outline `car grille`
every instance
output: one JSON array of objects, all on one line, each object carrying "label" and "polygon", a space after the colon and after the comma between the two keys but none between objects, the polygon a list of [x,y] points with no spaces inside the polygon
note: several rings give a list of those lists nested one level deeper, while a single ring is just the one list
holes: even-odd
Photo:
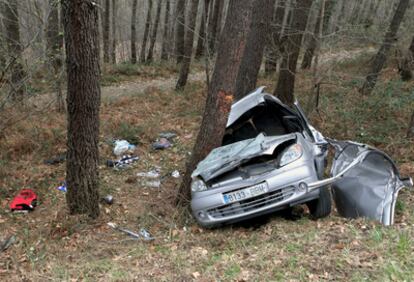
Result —
[{"label": "car grille", "polygon": [[254,197],[234,203],[228,204],[212,209],[206,211],[211,217],[216,218],[220,218],[229,216],[234,215],[242,214],[249,211],[253,210],[276,203],[289,198],[293,195],[295,191],[295,187],[291,186],[276,190]]}]

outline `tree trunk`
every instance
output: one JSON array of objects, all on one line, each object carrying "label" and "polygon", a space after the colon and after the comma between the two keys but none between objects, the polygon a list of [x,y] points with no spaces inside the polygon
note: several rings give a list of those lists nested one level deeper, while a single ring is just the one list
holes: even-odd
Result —
[{"label": "tree trunk", "polygon": [[168,54],[169,34],[169,27],[170,23],[169,19],[170,13],[170,0],[167,0],[166,4],[164,21],[163,36],[162,46],[161,55],[161,60],[168,60]]},{"label": "tree trunk", "polygon": [[248,34],[245,51],[241,63],[239,72],[237,78],[236,84],[235,99],[238,100],[242,98],[250,92],[255,89],[258,75],[262,60],[267,37],[270,31],[270,24],[274,7],[274,0],[256,0],[253,10],[252,22]]},{"label": "tree trunk", "polygon": [[413,112],[411,117],[407,133],[407,138],[413,138],[414,136],[414,112]]},{"label": "tree trunk", "polygon": [[206,157],[209,152],[216,147],[221,145],[227,121],[234,95],[237,76],[246,44],[247,34],[251,21],[254,0],[230,0],[226,21],[218,48],[217,58],[210,85],[208,91],[206,105],[200,129],[194,146],[192,155],[187,165],[185,175],[181,184],[177,200],[182,204],[186,203],[190,199],[191,189],[190,191],[191,174],[199,161]]},{"label": "tree trunk", "polygon": [[137,4],[137,0],[133,0],[132,5],[131,27],[131,63],[136,65],[137,61],[136,40],[136,24]]},{"label": "tree trunk", "polygon": [[114,0],[112,0],[112,43],[111,56],[111,60],[113,64],[116,64],[116,47],[117,43],[116,36],[116,26],[117,8],[117,2]]},{"label": "tree trunk", "polygon": [[412,79],[413,78],[414,58],[414,36],[413,38],[410,45],[410,46],[406,55],[405,55],[402,63],[399,70],[401,77],[402,81],[408,81]]},{"label": "tree trunk", "polygon": [[66,178],[68,190],[66,196],[67,203],[71,214],[87,214],[94,219],[99,216],[99,179],[98,170],[99,152],[98,148],[99,134],[99,120],[100,98],[101,94],[100,85],[99,49],[98,32],[98,9],[92,0],[63,0],[64,21],[67,71],[68,78],[67,87],[67,108],[68,114]]},{"label": "tree trunk", "polygon": [[184,53],[185,31],[185,0],[177,0],[176,5],[176,9],[175,14],[176,12],[175,34],[175,52],[176,60],[177,64],[181,63],[183,59]]},{"label": "tree trunk", "polygon": [[141,63],[145,63],[146,48],[151,24],[151,16],[152,12],[153,0],[148,0],[148,6],[146,22],[145,27],[142,44],[141,49],[140,57],[140,61]]},{"label": "tree trunk", "polygon": [[283,45],[282,49],[283,59],[277,85],[274,92],[274,95],[279,97],[281,101],[287,104],[292,105],[294,101],[294,92],[295,78],[297,63],[300,51],[303,34],[306,28],[308,17],[313,0],[302,0],[296,2],[293,12],[293,20],[291,26],[286,31],[286,41]]},{"label": "tree trunk", "polygon": [[196,23],[197,13],[198,8],[199,0],[190,0],[191,5],[189,15],[188,29],[185,41],[185,50],[184,57],[182,61],[178,80],[176,86],[176,90],[182,90],[185,86],[187,82],[191,61],[193,47],[194,39],[194,31]]},{"label": "tree trunk", "polygon": [[158,28],[160,19],[161,11],[162,0],[158,0],[158,4],[157,9],[155,22],[153,27],[150,41],[150,45],[147,60],[148,62],[152,62],[153,58],[153,54],[156,41]]},{"label": "tree trunk", "polygon": [[22,100],[24,96],[24,88],[23,88],[25,73],[23,69],[22,60],[23,62],[22,53],[23,49],[21,43],[20,38],[19,21],[18,4],[17,0],[7,0],[3,8],[4,16],[3,23],[5,28],[6,34],[6,39],[8,53],[10,57],[15,61],[12,62],[10,83],[11,85],[11,98],[14,100]]},{"label": "tree trunk", "polygon": [[[0,20],[0,74],[3,73],[5,65],[6,65],[6,49],[7,49],[5,40],[4,39],[5,36],[4,35],[6,32],[1,19]],[[2,14],[2,4],[0,4],[0,14]],[[1,80],[0,82],[1,84]]]},{"label": "tree trunk", "polygon": [[110,56],[109,43],[110,22],[110,0],[104,0],[105,8],[104,12],[103,25],[103,41],[104,57],[104,61],[105,63],[109,63]]},{"label": "tree trunk", "polygon": [[201,22],[198,36],[198,40],[195,55],[195,59],[200,59],[204,54],[206,38],[206,23],[208,16],[209,10],[210,0],[204,0],[204,6],[203,13],[201,17]]},{"label": "tree trunk", "polygon": [[376,55],[372,63],[370,72],[366,78],[366,80],[364,84],[360,90],[361,94],[365,95],[369,95],[375,87],[378,77],[385,64],[391,48],[398,39],[397,34],[399,27],[403,19],[409,4],[409,0],[400,0],[396,11],[393,17],[388,31],[385,36],[384,42]]},{"label": "tree trunk", "polygon": [[64,104],[62,91],[61,86],[61,80],[62,80],[60,72],[62,67],[62,56],[63,38],[60,32],[59,11],[59,3],[54,0],[49,0],[49,6],[50,10],[47,25],[46,35],[47,43],[46,41],[47,52],[50,64],[53,70],[53,82],[55,86],[55,90],[57,95],[57,109],[60,113],[64,111]]},{"label": "tree trunk", "polygon": [[220,28],[221,17],[221,13],[223,8],[223,1],[225,0],[215,0],[211,18],[210,17],[211,21],[209,21],[208,30],[208,41],[209,51],[210,55],[215,53],[215,49],[217,38]]},{"label": "tree trunk", "polygon": [[303,69],[309,69],[311,66],[315,51],[317,48],[318,44],[322,44],[321,43],[322,38],[320,38],[319,33],[320,26],[322,20],[322,36],[326,35],[331,14],[332,14],[332,10],[334,6],[334,0],[326,0],[325,3],[324,12],[322,13],[323,6],[321,3],[321,12],[319,12],[314,30],[313,34],[311,37],[306,50],[304,56],[301,67]]},{"label": "tree trunk", "polygon": [[272,31],[268,37],[268,41],[266,45],[267,53],[265,64],[265,73],[267,74],[274,73],[277,68],[277,63],[280,51],[280,41],[282,34],[282,30],[283,24],[285,17],[287,20],[287,11],[289,8],[287,0],[281,0],[276,8],[276,12],[274,18],[272,22]]}]

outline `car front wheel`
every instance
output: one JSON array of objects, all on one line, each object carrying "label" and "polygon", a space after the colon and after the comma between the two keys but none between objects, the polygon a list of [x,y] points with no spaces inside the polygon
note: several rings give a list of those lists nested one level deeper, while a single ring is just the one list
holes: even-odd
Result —
[{"label": "car front wheel", "polygon": [[332,206],[332,198],[329,187],[327,186],[325,187],[320,188],[320,193],[319,198],[308,202],[306,204],[308,207],[312,218],[316,219],[323,218],[329,215],[330,215]]}]

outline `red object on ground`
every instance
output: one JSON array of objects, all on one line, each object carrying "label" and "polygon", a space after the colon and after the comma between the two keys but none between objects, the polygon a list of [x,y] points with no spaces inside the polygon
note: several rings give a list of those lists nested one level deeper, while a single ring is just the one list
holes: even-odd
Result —
[{"label": "red object on ground", "polygon": [[12,201],[10,205],[10,209],[13,211],[18,210],[33,210],[37,203],[37,196],[32,189],[22,189],[19,193]]}]

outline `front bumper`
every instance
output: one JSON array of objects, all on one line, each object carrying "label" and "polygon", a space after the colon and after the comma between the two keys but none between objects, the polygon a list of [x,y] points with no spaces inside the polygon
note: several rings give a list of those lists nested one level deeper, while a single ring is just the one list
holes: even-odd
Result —
[{"label": "front bumper", "polygon": [[[191,204],[193,214],[197,221],[201,226],[208,227],[216,226],[221,224],[237,222],[242,220],[264,214],[318,198],[319,196],[319,188],[325,186],[325,183],[318,180],[315,170],[308,164],[304,164],[294,169],[290,168],[283,171],[275,171],[273,176],[268,175],[251,180],[247,179],[239,181],[235,184],[196,193],[193,193]],[[223,194],[248,187],[262,182],[266,182],[269,190],[264,194],[229,204],[224,203]],[[303,183],[307,184],[305,189]]]}]

